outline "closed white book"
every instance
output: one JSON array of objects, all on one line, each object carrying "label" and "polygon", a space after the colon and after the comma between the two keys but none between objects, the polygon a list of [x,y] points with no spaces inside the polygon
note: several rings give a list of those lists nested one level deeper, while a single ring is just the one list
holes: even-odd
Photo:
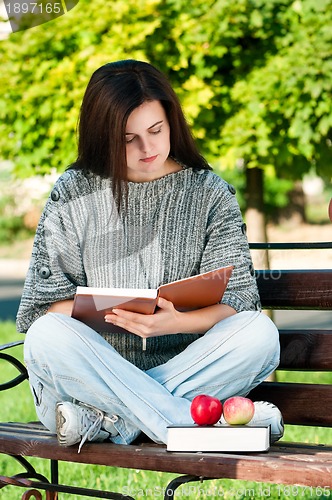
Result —
[{"label": "closed white book", "polygon": [[216,425],[210,426],[200,426],[196,425],[168,426],[168,432],[167,451],[176,452],[262,452],[269,450],[270,445],[270,426],[259,426],[237,425]]}]

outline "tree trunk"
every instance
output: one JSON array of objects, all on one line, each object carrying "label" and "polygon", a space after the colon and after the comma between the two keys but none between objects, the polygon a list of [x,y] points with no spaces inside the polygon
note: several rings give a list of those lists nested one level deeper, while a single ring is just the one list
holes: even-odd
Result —
[{"label": "tree trunk", "polygon": [[[263,173],[262,169],[256,167],[254,168],[246,168],[246,210],[245,214],[247,227],[247,233],[249,242],[267,242],[266,222],[264,210],[264,202]],[[254,250],[252,253],[253,262],[255,269],[265,269],[269,268],[269,256],[267,250]]]},{"label": "tree trunk", "polygon": [[[246,168],[246,199],[247,205],[245,214],[247,227],[247,234],[249,242],[267,242],[266,222],[264,208],[264,189],[263,170],[255,167],[256,168]],[[267,269],[270,267],[269,262],[269,255],[268,250],[252,250],[251,253],[255,269]],[[276,375],[274,371],[267,379],[267,381],[276,381]],[[273,320],[273,311],[269,310],[265,313]]]},{"label": "tree trunk", "polygon": [[306,222],[306,215],[305,210],[306,200],[301,181],[296,181],[292,190],[288,192],[288,202],[287,206],[279,210],[279,222],[286,223],[290,226],[296,227],[302,223]]}]

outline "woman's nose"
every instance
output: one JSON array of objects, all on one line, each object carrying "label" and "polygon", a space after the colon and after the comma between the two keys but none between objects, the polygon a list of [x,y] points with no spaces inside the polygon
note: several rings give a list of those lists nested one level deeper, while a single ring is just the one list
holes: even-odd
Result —
[{"label": "woman's nose", "polygon": [[152,147],[151,140],[148,138],[141,138],[141,150],[145,153],[151,152]]}]

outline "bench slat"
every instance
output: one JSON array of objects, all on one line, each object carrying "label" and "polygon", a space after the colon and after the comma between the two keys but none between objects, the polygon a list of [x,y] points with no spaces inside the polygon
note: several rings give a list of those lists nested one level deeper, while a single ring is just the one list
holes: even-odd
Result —
[{"label": "bench slat", "polygon": [[[134,444],[126,446],[109,443],[86,443],[78,455],[76,446],[65,448],[59,446],[54,435],[42,429],[40,424],[31,424],[24,430],[20,424],[10,423],[0,424],[0,452],[4,453],[38,457],[71,462],[76,462],[136,469],[150,470],[183,474],[191,474],[211,478],[229,478],[276,483],[332,487],[332,447],[322,446],[298,446],[284,444],[277,446],[272,446],[268,454],[264,453],[256,454],[188,453],[173,453],[167,452],[165,446],[155,445],[150,443]],[[302,469],[305,461],[306,469]]]},{"label": "bench slat", "polygon": [[295,425],[305,425],[329,427],[332,426],[332,385],[304,384],[270,382],[266,382],[257,387],[248,396],[254,400],[267,400],[277,405],[282,413],[285,423]]},{"label": "bench slat", "polygon": [[303,370],[332,371],[332,330],[279,330],[280,336],[281,355],[279,368],[290,370]]},{"label": "bench slat", "polygon": [[332,270],[260,270],[255,272],[263,308],[274,309],[309,309],[332,310]]}]

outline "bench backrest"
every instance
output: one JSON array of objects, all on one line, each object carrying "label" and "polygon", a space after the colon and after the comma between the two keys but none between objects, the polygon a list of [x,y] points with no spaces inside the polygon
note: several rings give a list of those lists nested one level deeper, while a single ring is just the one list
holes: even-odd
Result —
[{"label": "bench backrest", "polygon": [[[332,269],[324,270],[271,270],[257,271],[256,276],[263,309],[283,309],[332,310]],[[280,382],[263,383],[250,394],[256,400],[267,400],[273,402],[281,409],[286,423],[317,426],[332,426],[332,384],[320,384]],[[332,372],[332,323],[330,328],[324,330],[302,328],[287,330],[280,330],[281,358],[278,370],[313,372]],[[287,248],[286,244],[269,244],[268,248]],[[317,248],[332,248],[332,243],[323,243]],[[265,244],[250,244],[251,248],[262,248]],[[303,243],[296,248],[308,248]]]}]

